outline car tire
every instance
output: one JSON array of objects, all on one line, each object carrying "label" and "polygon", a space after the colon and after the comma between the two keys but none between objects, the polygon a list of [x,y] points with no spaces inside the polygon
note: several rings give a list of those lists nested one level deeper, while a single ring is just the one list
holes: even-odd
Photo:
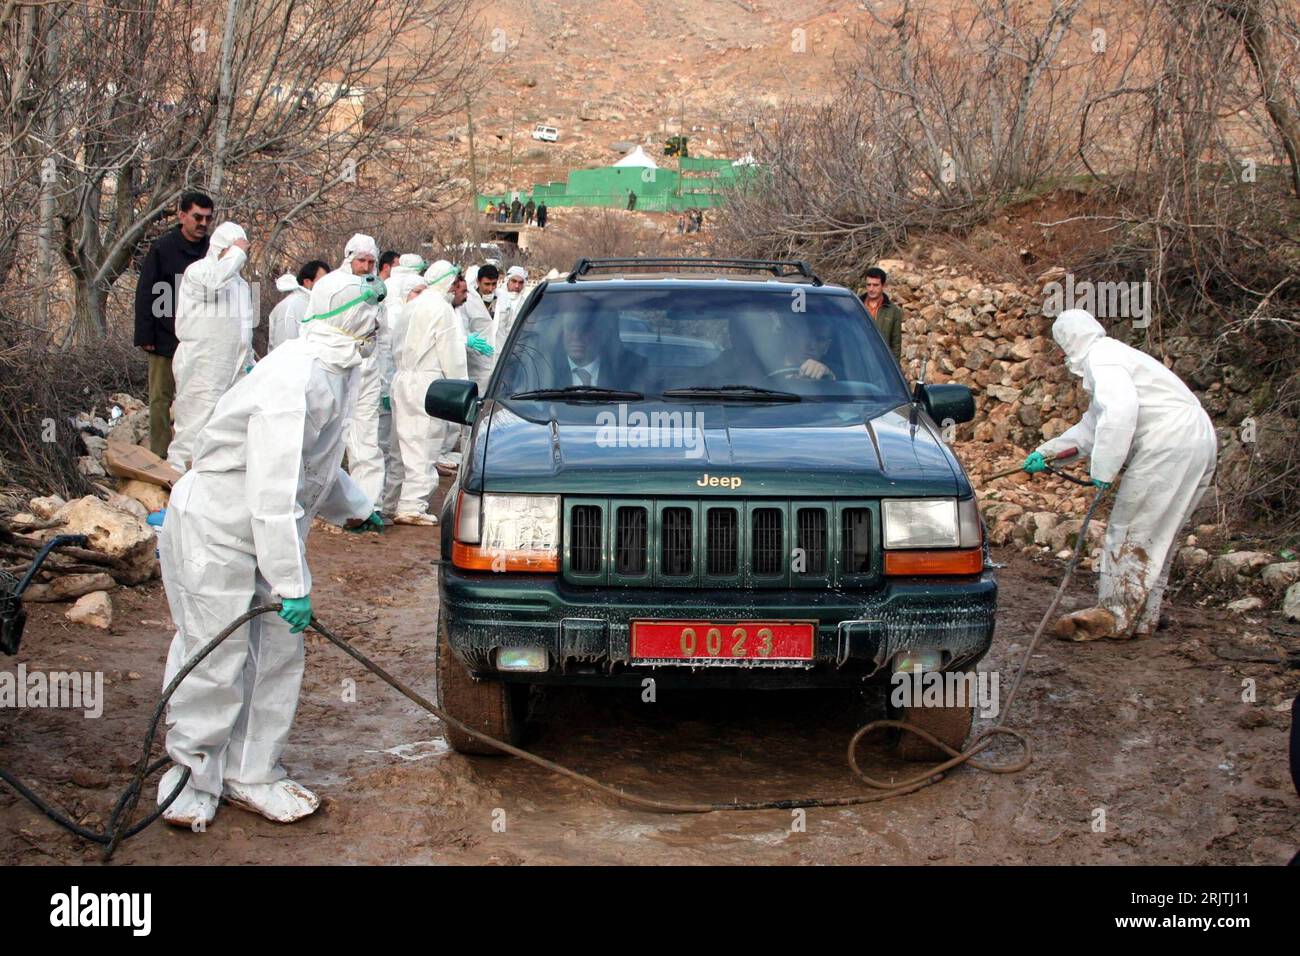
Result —
[{"label": "car tire", "polygon": [[[951,706],[947,707],[914,707],[890,708],[890,717],[908,722],[929,733],[955,750],[961,750],[967,739],[973,722],[974,706]],[[904,730],[898,730],[894,746],[898,756],[909,762],[939,762],[951,759],[951,755],[926,741],[919,736]]]},{"label": "car tire", "polygon": [[[475,679],[450,648],[445,617],[440,612],[437,639],[436,666],[436,704],[448,714],[473,729],[516,746],[522,737],[528,685],[511,685],[499,680]],[[461,731],[444,722],[444,734],[451,748],[458,753],[467,755],[506,756],[504,752]]]}]

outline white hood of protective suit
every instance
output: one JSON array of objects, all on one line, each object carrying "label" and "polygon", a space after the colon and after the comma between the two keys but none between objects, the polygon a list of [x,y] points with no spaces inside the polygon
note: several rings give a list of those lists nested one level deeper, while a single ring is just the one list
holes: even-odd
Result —
[{"label": "white hood of protective suit", "polygon": [[359,254],[368,254],[378,261],[380,254],[378,246],[373,237],[365,234],[354,234],[345,247],[342,267],[348,267],[354,258]]},{"label": "white hood of protective suit", "polygon": [[323,362],[340,370],[354,367],[362,362],[361,346],[366,339],[377,334],[379,305],[373,300],[373,291],[363,277],[336,270],[321,278],[313,286],[300,337],[309,343]]},{"label": "white hood of protective suit", "polygon": [[290,273],[286,273],[278,277],[276,281],[276,289],[283,293],[289,293],[303,288],[299,284],[295,275]]},{"label": "white hood of protective suit", "polygon": [[1095,344],[1106,337],[1105,330],[1089,312],[1079,309],[1071,309],[1063,312],[1057,317],[1052,327],[1052,335],[1054,340],[1065,352],[1067,368],[1075,375],[1082,377],[1084,373],[1084,359]]},{"label": "white hood of protective suit", "polygon": [[247,240],[246,232],[242,227],[232,221],[227,221],[220,224],[213,232],[209,240],[207,257],[211,259],[217,259],[238,240]]},{"label": "white hood of protective suit", "polygon": [[402,254],[393,269],[387,282],[389,297],[384,303],[391,311],[395,306],[399,308],[405,304],[406,297],[412,289],[424,285],[422,272],[426,266],[419,254]]},{"label": "white hood of protective suit", "polygon": [[427,288],[431,288],[445,296],[449,296],[450,290],[455,277],[459,274],[459,269],[447,260],[440,259],[431,264],[424,274]]}]

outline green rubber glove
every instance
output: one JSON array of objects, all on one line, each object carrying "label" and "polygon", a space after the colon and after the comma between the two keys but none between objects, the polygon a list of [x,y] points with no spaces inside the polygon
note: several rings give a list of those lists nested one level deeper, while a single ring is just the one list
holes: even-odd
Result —
[{"label": "green rubber glove", "polygon": [[297,598],[283,598],[281,602],[282,606],[278,615],[289,624],[291,633],[300,633],[306,629],[312,618],[312,611],[310,594]]},{"label": "green rubber glove", "polygon": [[346,528],[347,531],[358,533],[370,531],[382,532],[384,525],[383,519],[381,515],[378,511],[374,511],[366,520],[354,526]]},{"label": "green rubber glove", "polygon": [[381,406],[384,411],[388,412],[392,411],[391,399],[390,396],[381,396]]},{"label": "green rubber glove", "polygon": [[1039,452],[1035,451],[1026,457],[1022,465],[1022,470],[1030,474],[1041,472],[1047,469],[1047,464],[1044,456]]},{"label": "green rubber glove", "polygon": [[1111,486],[1111,482],[1102,481],[1097,479],[1091,479],[1091,483],[1098,488],[1102,490],[1108,490]]},{"label": "green rubber glove", "polygon": [[486,356],[490,356],[494,353],[494,349],[480,334],[470,334],[467,338],[467,347]]}]

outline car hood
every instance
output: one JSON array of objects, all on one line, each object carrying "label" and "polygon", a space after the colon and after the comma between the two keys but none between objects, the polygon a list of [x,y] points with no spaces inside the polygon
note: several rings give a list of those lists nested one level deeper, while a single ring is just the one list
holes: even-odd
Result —
[{"label": "car hood", "polygon": [[530,410],[543,409],[543,417],[525,417],[510,406],[490,401],[483,406],[474,433],[474,451],[466,484],[470,490],[576,494],[637,495],[853,497],[868,496],[969,495],[971,485],[927,416],[908,404],[884,412],[860,403],[723,404],[659,403],[559,407],[555,418],[544,417],[551,405],[529,402]]}]

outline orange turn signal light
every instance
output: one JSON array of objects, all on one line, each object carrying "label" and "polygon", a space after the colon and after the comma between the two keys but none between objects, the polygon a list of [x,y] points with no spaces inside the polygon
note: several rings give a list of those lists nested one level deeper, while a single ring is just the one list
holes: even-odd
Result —
[{"label": "orange turn signal light", "polygon": [[527,572],[547,572],[554,573],[558,571],[558,559],[557,552],[487,549],[474,545],[453,542],[452,553],[452,564],[456,567],[469,570],[504,572],[518,571]]},{"label": "orange turn signal light", "polygon": [[886,576],[972,575],[981,572],[983,565],[983,555],[982,548],[964,549],[885,551],[884,572]]}]

